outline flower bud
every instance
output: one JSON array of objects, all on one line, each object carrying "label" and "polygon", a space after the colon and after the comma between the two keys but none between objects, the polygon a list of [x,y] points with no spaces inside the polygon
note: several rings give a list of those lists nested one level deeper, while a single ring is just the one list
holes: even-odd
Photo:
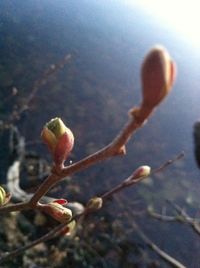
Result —
[{"label": "flower bud", "polygon": [[72,214],[71,210],[63,206],[58,202],[54,201],[44,205],[42,205],[41,210],[43,211],[54,218],[56,220],[62,223],[66,223],[71,220],[72,216]]},{"label": "flower bud", "polygon": [[61,231],[60,234],[63,235],[67,236],[68,237],[73,236],[75,232],[76,228],[77,225],[75,220],[73,220],[65,226]]},{"label": "flower bud", "polygon": [[143,165],[145,166],[141,166],[134,171],[131,176],[129,176],[125,181],[124,180],[125,184],[130,185],[133,183],[138,181],[139,180],[149,176],[151,172],[151,168],[149,166]]},{"label": "flower bud", "polygon": [[64,162],[71,151],[73,147],[74,143],[74,138],[73,134],[70,129],[66,127],[62,120],[59,118],[55,118],[46,124],[42,131],[41,136],[43,140],[47,145],[49,149],[53,156],[54,161],[56,165],[60,165]]},{"label": "flower bud", "polygon": [[151,169],[149,166],[145,165],[143,166],[141,166],[134,171],[132,175],[133,178],[136,179],[142,177],[146,177],[150,175]]},{"label": "flower bud", "polygon": [[0,186],[0,206],[4,205],[6,200],[6,193],[3,187]]},{"label": "flower bud", "polygon": [[168,95],[172,88],[175,79],[176,67],[168,52],[164,47],[160,46],[155,46],[157,47],[152,48],[145,58],[142,65],[141,72],[142,88],[142,92],[143,98],[141,106],[138,108],[133,108],[131,113],[135,118],[136,122],[141,123],[145,121],[152,112],[156,106],[158,106],[163,99]]},{"label": "flower bud", "polygon": [[103,203],[103,202],[102,198],[98,197],[94,197],[90,199],[87,204],[86,208],[90,210],[98,210],[102,207]]}]

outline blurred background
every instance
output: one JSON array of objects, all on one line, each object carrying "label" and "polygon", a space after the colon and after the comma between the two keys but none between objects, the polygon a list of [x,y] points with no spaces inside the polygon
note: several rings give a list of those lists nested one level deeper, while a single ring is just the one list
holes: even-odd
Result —
[{"label": "blurred background", "polygon": [[[165,203],[167,199],[186,209],[192,217],[198,217],[199,209],[200,174],[195,162],[193,139],[193,125],[200,117],[200,94],[199,90],[200,78],[200,48],[198,2],[194,1],[164,1],[84,0],[41,0],[0,0],[0,114],[1,126],[5,126],[10,119],[17,126],[26,143],[26,150],[34,153],[50,164],[51,160],[46,148],[40,141],[40,133],[43,125],[53,117],[61,117],[75,135],[75,147],[68,161],[74,162],[104,146],[112,140],[126,122],[128,110],[141,101],[140,68],[144,56],[150,48],[156,44],[161,44],[166,47],[176,62],[178,73],[175,85],[170,95],[142,129],[138,131],[127,147],[127,155],[106,161],[70,177],[52,191],[51,196],[66,198],[70,201],[77,201],[85,204],[92,196],[104,193],[132,173],[138,166],[148,165],[155,169],[184,150],[185,158],[177,162],[133,188],[127,189],[106,204],[102,211],[85,220],[74,239],[50,242],[6,263],[4,267],[66,267],[150,267],[171,267],[145,245],[131,224],[133,219],[151,239],[165,251],[180,261],[187,267],[199,267],[200,259],[200,237],[191,229],[183,224],[159,222],[149,216],[146,212],[147,207],[152,206],[157,212],[167,207],[167,214],[173,214],[173,209]],[[29,214],[20,217],[13,214],[2,222],[2,235],[1,251],[13,249],[40,235],[31,222],[35,215]],[[28,109],[24,109],[19,118],[11,117],[25,105],[35,85],[49,67],[54,68],[55,64],[63,59],[67,55],[72,56],[65,65],[46,79],[45,83],[41,84],[31,100]],[[6,160],[7,146],[2,139],[1,153],[1,179],[4,184],[8,164]],[[13,234],[17,236],[15,243],[8,242],[8,238],[5,234],[7,222],[12,222]],[[27,178],[23,177],[22,184],[28,185]],[[49,266],[49,255],[53,258],[51,266]]]}]

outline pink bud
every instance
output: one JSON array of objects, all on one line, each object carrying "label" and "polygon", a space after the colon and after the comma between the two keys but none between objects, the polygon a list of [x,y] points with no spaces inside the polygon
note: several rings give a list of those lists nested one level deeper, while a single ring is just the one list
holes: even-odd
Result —
[{"label": "pink bud", "polygon": [[51,216],[56,220],[62,223],[66,223],[71,220],[72,216],[72,214],[71,210],[61,205],[60,202],[62,203],[64,201],[61,201],[62,199],[58,200],[56,200],[47,204],[42,205],[40,209],[44,212]]},{"label": "pink bud", "polygon": [[157,47],[152,48],[146,56],[143,62],[141,70],[142,90],[143,99],[140,108],[135,108],[130,112],[135,118],[138,123],[145,121],[152,112],[156,106],[158,106],[163,99],[168,95],[172,88],[175,79],[176,73],[176,66],[174,62],[171,58],[168,52],[164,47],[160,46],[155,46]]},{"label": "pink bud", "polygon": [[163,46],[157,46],[150,50],[150,51],[145,58],[142,65],[141,74],[143,93],[143,106],[147,106],[152,108],[158,105],[168,94],[171,91],[173,83],[175,79],[175,64],[172,60],[168,52]]},{"label": "pink bud", "polygon": [[145,166],[141,166],[134,171],[131,177],[134,179],[137,179],[141,177],[146,177],[150,175],[151,169],[149,166],[143,165]]},{"label": "pink bud", "polygon": [[46,124],[46,125],[43,129],[41,134],[42,140],[43,138],[44,143],[46,143],[49,149],[53,156],[54,161],[56,165],[61,165],[66,159],[69,154],[73,148],[74,144],[74,137],[72,131],[64,125],[64,124],[60,118],[55,118]]}]

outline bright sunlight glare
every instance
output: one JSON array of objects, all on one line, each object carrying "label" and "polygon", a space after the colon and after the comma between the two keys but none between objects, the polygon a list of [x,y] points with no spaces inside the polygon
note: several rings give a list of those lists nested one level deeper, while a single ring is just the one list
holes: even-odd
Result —
[{"label": "bright sunlight glare", "polygon": [[135,6],[145,11],[146,14],[152,17],[152,15],[155,19],[159,19],[160,22],[173,29],[175,33],[187,39],[189,43],[190,43],[196,47],[200,48],[200,32],[199,28],[200,24],[200,1],[196,0],[185,0],[187,1],[181,0],[169,0],[165,1],[157,0],[125,0],[126,4],[130,6]]}]

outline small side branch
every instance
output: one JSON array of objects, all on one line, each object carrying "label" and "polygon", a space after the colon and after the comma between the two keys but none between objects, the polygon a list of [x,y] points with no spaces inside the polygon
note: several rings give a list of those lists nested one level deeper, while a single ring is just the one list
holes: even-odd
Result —
[{"label": "small side branch", "polygon": [[177,260],[171,256],[161,249],[145,234],[138,225],[135,221],[132,221],[132,225],[144,242],[154,251],[158,254],[161,258],[172,266],[176,268],[186,268],[186,266],[185,266]]},{"label": "small side branch", "polygon": [[25,251],[33,247],[38,244],[46,241],[49,240],[55,236],[57,232],[58,232],[63,229],[62,228],[66,226],[65,224],[60,224],[48,233],[45,235],[24,246],[10,252],[2,254],[0,258],[0,263],[2,263],[11,258],[11,257],[15,257],[21,254]]},{"label": "small side branch", "polygon": [[176,215],[171,216],[163,214],[158,213],[152,210],[148,210],[149,215],[154,218],[161,221],[168,222],[177,222],[181,223],[186,224],[192,227],[193,230],[199,235],[200,235],[200,219],[195,218],[191,217],[190,216],[185,210],[176,204],[170,201],[168,201],[176,213]]},{"label": "small side branch", "polygon": [[119,155],[124,155],[125,153],[125,145],[128,141],[132,135],[141,125],[139,125],[135,122],[133,117],[132,117],[119,134],[111,143],[100,150],[89,156],[69,166],[63,168],[60,172],[56,174],[56,178],[52,181],[51,177],[48,177],[39,188],[35,193],[33,199],[32,197],[32,202],[36,203],[36,202],[40,200],[41,197],[49,191],[49,190],[55,183],[60,181],[61,179],[74,173],[85,169],[101,161],[114,156]]},{"label": "small side branch", "polygon": [[[41,237],[27,245],[23,247],[5,254],[3,254],[0,258],[0,263],[1,263],[10,258],[21,254],[26,250],[42,242],[48,241],[49,240],[59,234],[62,230],[68,224],[74,220],[78,221],[80,218],[84,219],[84,216],[93,213],[97,211],[95,210],[91,210],[86,208],[83,212],[79,214],[74,216],[71,220],[64,224],[60,224],[55,228],[45,235]],[[144,176],[138,177],[134,175],[135,173],[132,174],[132,175],[127,178],[121,183],[117,185],[110,190],[99,196],[103,200],[103,204],[111,197],[117,193],[121,192],[124,189],[128,187],[133,186],[140,182],[141,181],[147,177]],[[0,208],[0,212],[2,210],[6,211],[6,208],[10,207],[9,211],[18,210],[17,208],[20,208],[21,205],[25,209],[33,208],[34,205],[36,209],[40,209],[40,205],[37,201],[36,205],[35,202],[34,198],[27,203],[23,203]],[[175,160],[180,159],[177,157],[171,161],[170,160],[171,165]],[[56,174],[55,177],[51,178],[52,182],[56,180]],[[184,266],[174,266],[180,268],[184,268]],[[169,165],[163,165],[166,167]]]}]

